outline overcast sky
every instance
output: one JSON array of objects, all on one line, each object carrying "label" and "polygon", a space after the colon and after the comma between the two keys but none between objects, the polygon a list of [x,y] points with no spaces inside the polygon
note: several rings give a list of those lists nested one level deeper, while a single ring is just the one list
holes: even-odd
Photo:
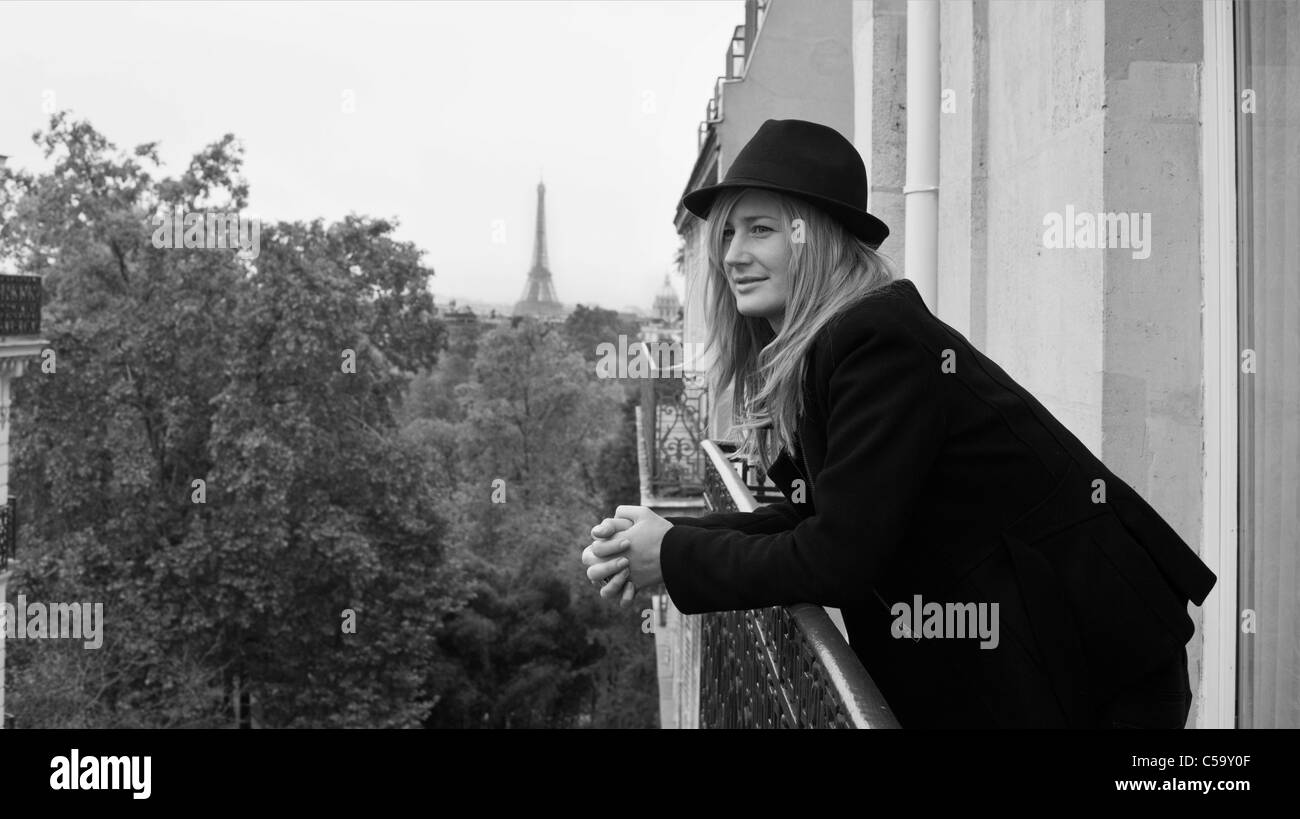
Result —
[{"label": "overcast sky", "polygon": [[[696,155],[696,134],[734,26],[743,22],[743,0],[516,2],[113,3],[0,3],[0,150],[13,166],[37,170],[45,163],[29,136],[48,122],[47,101],[88,120],[121,149],[157,139],[168,171],[176,174],[196,151],[231,131],[243,141],[253,216],[268,220],[338,219],[350,212],[400,219],[400,236],[425,250],[439,302],[458,297],[511,304],[521,295],[530,266],[537,177],[546,179],[550,266],[561,302],[649,308],[678,244],[671,220]],[[498,219],[504,226],[504,242],[493,240]]]}]

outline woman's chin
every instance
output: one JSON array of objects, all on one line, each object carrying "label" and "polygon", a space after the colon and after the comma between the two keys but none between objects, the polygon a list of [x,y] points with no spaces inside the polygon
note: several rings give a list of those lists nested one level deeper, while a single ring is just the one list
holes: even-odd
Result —
[{"label": "woman's chin", "polygon": [[744,316],[754,318],[761,318],[769,316],[774,312],[772,306],[762,303],[756,303],[746,299],[744,296],[737,298],[736,303],[737,312]]}]

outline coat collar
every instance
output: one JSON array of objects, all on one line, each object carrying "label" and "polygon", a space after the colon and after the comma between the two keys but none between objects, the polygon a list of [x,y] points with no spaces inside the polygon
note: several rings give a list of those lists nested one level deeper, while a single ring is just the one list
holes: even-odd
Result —
[{"label": "coat collar", "polygon": [[767,473],[777,487],[781,489],[788,496],[793,490],[793,481],[797,478],[802,477],[802,473],[795,465],[791,455],[782,449],[773,461]]}]

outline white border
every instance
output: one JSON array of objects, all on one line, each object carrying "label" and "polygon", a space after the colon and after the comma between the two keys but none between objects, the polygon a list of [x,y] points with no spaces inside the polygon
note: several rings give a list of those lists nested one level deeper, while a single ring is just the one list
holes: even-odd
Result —
[{"label": "white border", "polygon": [[1203,252],[1204,346],[1204,504],[1202,557],[1219,579],[1203,606],[1204,657],[1197,691],[1196,728],[1234,728],[1236,720],[1238,533],[1238,421],[1237,234],[1236,218],[1237,206],[1235,125],[1237,106],[1234,78],[1233,0],[1207,0],[1204,6],[1204,67],[1202,87]]}]

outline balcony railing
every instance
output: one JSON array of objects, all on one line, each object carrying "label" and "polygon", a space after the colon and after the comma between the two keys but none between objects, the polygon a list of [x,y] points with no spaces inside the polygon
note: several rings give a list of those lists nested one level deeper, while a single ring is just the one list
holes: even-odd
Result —
[{"label": "balcony railing", "polygon": [[[809,604],[702,615],[700,658],[700,728],[780,727],[795,728],[895,728],[899,725],[880,692],[823,607]],[[759,505],[749,484],[754,470],[743,463],[740,475],[727,454],[735,450],[733,444],[706,441],[703,447],[709,467],[705,482],[705,499],[714,511],[752,511]]]},{"label": "balcony railing", "polygon": [[697,136],[697,150],[702,150],[710,128],[723,120],[723,91],[725,83],[742,79],[753,53],[753,47],[768,12],[771,0],[747,0],[745,7],[745,24],[734,26],[733,35],[726,48],[724,73],[716,78],[713,94],[706,104],[706,115],[699,125]]},{"label": "balcony railing", "polygon": [[15,555],[17,522],[16,511],[16,496],[10,495],[7,504],[0,506],[0,571],[7,570],[9,560]]},{"label": "balcony railing", "polygon": [[0,275],[0,336],[29,335],[38,335],[40,331],[42,294],[40,277],[13,275]]},{"label": "balcony railing", "polygon": [[709,412],[707,385],[701,375],[688,373],[683,377],[656,377],[643,379],[641,383],[642,433],[649,464],[650,491],[655,497],[698,496],[703,491],[707,468],[707,456],[703,453]]}]

